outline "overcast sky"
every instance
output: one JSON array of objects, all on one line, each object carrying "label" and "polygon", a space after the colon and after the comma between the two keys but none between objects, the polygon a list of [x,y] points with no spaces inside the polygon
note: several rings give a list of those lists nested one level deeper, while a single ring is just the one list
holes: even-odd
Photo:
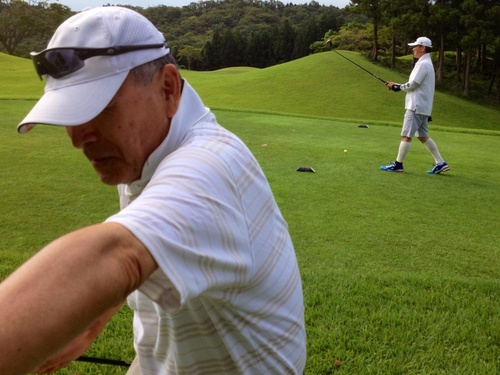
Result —
[{"label": "overcast sky", "polygon": [[[87,7],[95,7],[107,4],[117,4],[139,6],[145,8],[158,5],[177,6],[184,6],[197,1],[193,0],[57,0],[51,0],[48,2],[57,2],[71,8],[72,10],[77,11],[81,10]],[[342,8],[349,4],[349,0],[316,0],[322,5],[331,5]],[[290,3],[299,4],[309,3],[311,0],[280,0],[284,4]]]}]

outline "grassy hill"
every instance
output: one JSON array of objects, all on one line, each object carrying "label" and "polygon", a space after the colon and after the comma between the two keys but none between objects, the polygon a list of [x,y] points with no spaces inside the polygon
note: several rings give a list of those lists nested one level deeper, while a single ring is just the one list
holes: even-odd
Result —
[{"label": "grassy hill", "polygon": [[[433,160],[423,146],[415,144],[405,162],[405,174],[392,174],[380,171],[379,166],[393,160],[397,151],[404,94],[388,91],[380,82],[334,53],[324,53],[266,69],[234,68],[211,72],[182,72],[216,114],[220,123],[236,134],[250,147],[263,169],[290,230],[303,280],[308,352],[306,375],[398,374],[413,375],[490,375],[499,373],[500,323],[500,234],[498,227],[500,204],[499,111],[442,94],[437,94],[433,135],[452,170],[440,176],[426,174]],[[69,231],[103,221],[119,209],[115,187],[100,184],[87,160],[72,146],[63,128],[43,126],[21,137],[14,128],[42,93],[44,84],[38,79],[29,60],[0,55],[0,191],[0,281],[49,241]],[[127,360],[134,359],[131,326],[132,312],[123,307],[88,351],[89,356]],[[125,375],[125,368],[76,362],[55,374]],[[384,79],[405,81],[405,77],[365,62],[359,55],[346,51],[346,55]],[[317,173],[296,173],[297,166],[313,166]],[[357,119],[375,124],[367,129],[358,127]]]},{"label": "grassy hill", "polygon": [[[333,52],[327,52],[309,56],[283,64],[263,69],[245,68],[240,67],[225,69],[213,72],[199,72],[183,70],[182,74],[197,90],[207,105],[215,109],[228,109],[345,120],[368,123],[400,126],[404,111],[404,93],[395,93],[387,89],[381,82]],[[449,95],[437,92],[435,100],[432,126],[436,129],[445,128],[481,129],[500,131],[500,110],[480,105]],[[42,95],[44,85],[35,74],[30,60],[0,54],[0,99],[36,99]],[[408,76],[396,73],[367,61],[358,53],[343,51],[343,54],[383,79],[399,82],[406,82]]]}]

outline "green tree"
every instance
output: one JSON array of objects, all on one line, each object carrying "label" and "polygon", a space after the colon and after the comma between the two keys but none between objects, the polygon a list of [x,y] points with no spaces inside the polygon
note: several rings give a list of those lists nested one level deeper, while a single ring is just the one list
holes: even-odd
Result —
[{"label": "green tree", "polygon": [[310,53],[310,45],[315,42],[322,39],[325,31],[321,26],[316,16],[311,16],[305,27],[301,27],[298,31],[294,47],[294,52],[292,58],[294,59],[306,56]]},{"label": "green tree", "polygon": [[492,62],[490,83],[488,87],[488,93],[492,93],[494,83],[497,82],[497,89],[496,100],[500,105],[500,32],[498,26],[498,22],[500,19],[500,3],[489,8],[486,12],[486,16],[488,31],[488,40],[490,41],[488,51],[490,53]]},{"label": "green tree", "polygon": [[24,42],[32,36],[33,32],[33,25],[37,23],[36,10],[26,2],[18,0],[10,1],[2,0],[0,11],[0,43],[7,53],[13,55],[20,44]]},{"label": "green tree", "polygon": [[407,52],[407,47],[406,43],[414,33],[410,32],[413,28],[408,19],[409,10],[413,3],[403,0],[385,0],[380,4],[383,8],[383,14],[382,21],[385,26],[385,33],[388,35],[386,43],[390,49],[390,65],[393,69],[396,65],[396,57]]},{"label": "green tree", "polygon": [[274,55],[273,40],[271,33],[267,30],[261,30],[255,32],[250,36],[249,41],[247,46],[246,57],[246,64],[253,67],[264,68],[275,63]]},{"label": "green tree", "polygon": [[0,47],[4,49],[8,54],[27,57],[29,52],[33,50],[39,50],[45,48],[51,36],[60,23],[61,23],[72,14],[71,10],[66,6],[58,4],[49,4],[46,2],[27,2],[19,0],[0,0]]},{"label": "green tree", "polygon": [[463,13],[460,19],[460,24],[464,27],[465,33],[459,42],[465,53],[465,66],[463,82],[463,94],[467,97],[470,93],[470,80],[472,69],[472,62],[474,51],[477,51],[480,46],[485,43],[488,36],[488,29],[485,14],[485,7],[476,0],[465,0],[461,6]]},{"label": "green tree", "polygon": [[182,64],[184,61],[187,62],[187,66],[188,70],[191,70],[191,66],[193,62],[201,62],[202,60],[202,50],[203,49],[188,45],[185,45],[181,47],[177,53],[177,58],[179,63]]},{"label": "green tree", "polygon": [[452,38],[449,37],[453,35],[453,31],[459,28],[460,11],[456,0],[437,0],[430,10],[429,24],[433,27],[435,33],[439,38],[433,43],[438,46],[438,59],[436,73],[437,82],[442,82],[444,75],[444,68],[445,54],[447,45],[446,42],[450,42]]},{"label": "green tree", "polygon": [[281,63],[292,60],[296,38],[296,34],[289,20],[284,18],[279,28],[277,28],[275,35],[275,50],[276,62]]},{"label": "green tree", "polygon": [[238,31],[233,32],[230,28],[226,28],[223,33],[222,38],[222,51],[224,58],[223,67],[236,66],[240,66],[244,65],[245,61],[245,52],[247,48],[247,42]]},{"label": "green tree", "polygon": [[204,48],[204,55],[203,53],[205,69],[209,70],[214,70],[219,69],[223,67],[222,57],[220,53],[221,53],[221,33],[219,29],[216,29],[212,37],[212,40],[205,43]]},{"label": "green tree", "polygon": [[356,51],[363,51],[370,50],[372,45],[371,42],[371,37],[373,34],[372,29],[372,25],[366,23],[354,22],[350,22],[344,26],[337,32],[330,30],[324,36],[325,43],[329,38],[335,48]]},{"label": "green tree", "polygon": [[378,60],[379,48],[378,32],[382,15],[382,9],[380,0],[350,0],[351,5],[350,9],[354,12],[358,12],[364,15],[372,21],[373,28],[372,50],[371,54],[373,62]]},{"label": "green tree", "polygon": [[211,42],[206,42],[204,49],[205,50],[204,57],[205,65],[207,69],[211,70],[224,68],[224,67],[244,65],[245,60],[246,42],[238,32],[233,33],[231,29],[226,27],[215,31]]}]

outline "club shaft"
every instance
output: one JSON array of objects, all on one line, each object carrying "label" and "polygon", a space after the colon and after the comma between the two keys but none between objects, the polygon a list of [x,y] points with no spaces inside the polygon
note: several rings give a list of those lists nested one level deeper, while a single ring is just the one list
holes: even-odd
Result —
[{"label": "club shaft", "polygon": [[345,56],[341,54],[337,51],[334,48],[333,51],[342,57],[358,67],[364,71],[371,75],[385,84],[387,82],[376,75],[366,69]]},{"label": "club shaft", "polygon": [[110,359],[92,357],[84,356],[80,356],[80,357],[76,359],[76,361],[93,363],[97,364],[101,364],[112,365],[117,366],[130,367],[131,363],[126,361]]}]

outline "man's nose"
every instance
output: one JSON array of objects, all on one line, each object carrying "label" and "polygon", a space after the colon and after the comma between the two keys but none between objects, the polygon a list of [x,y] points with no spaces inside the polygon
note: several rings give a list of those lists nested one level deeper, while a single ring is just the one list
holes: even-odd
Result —
[{"label": "man's nose", "polygon": [[81,149],[88,143],[93,142],[97,139],[97,135],[94,127],[90,122],[88,123],[76,126],[67,126],[66,130],[71,140],[74,147],[80,149]]}]

